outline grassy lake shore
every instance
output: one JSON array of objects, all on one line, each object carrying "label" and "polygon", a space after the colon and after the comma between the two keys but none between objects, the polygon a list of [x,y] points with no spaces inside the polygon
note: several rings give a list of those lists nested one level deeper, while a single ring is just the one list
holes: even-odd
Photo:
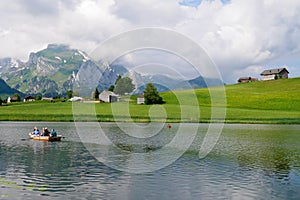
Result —
[{"label": "grassy lake shore", "polygon": [[[0,121],[55,121],[60,122],[85,121],[94,121],[109,122],[118,121],[151,122],[149,121],[161,122],[165,121],[169,123],[176,122],[198,122],[202,123],[215,122],[221,122],[223,117],[211,119],[212,107],[216,113],[221,113],[226,109],[225,123],[288,124],[300,124],[300,78],[293,78],[268,81],[261,81],[249,83],[229,85],[225,86],[226,98],[226,102],[221,101],[213,105],[210,98],[211,93],[217,93],[222,87],[215,87],[208,89],[185,90],[181,91],[165,92],[160,94],[167,103],[160,106],[142,105],[137,105],[133,97],[131,102],[105,103],[82,103],[62,102],[58,101],[54,103],[43,101],[20,103],[12,103],[5,106],[0,106]],[[182,102],[179,98],[184,99]],[[151,118],[148,114],[151,113]]]}]

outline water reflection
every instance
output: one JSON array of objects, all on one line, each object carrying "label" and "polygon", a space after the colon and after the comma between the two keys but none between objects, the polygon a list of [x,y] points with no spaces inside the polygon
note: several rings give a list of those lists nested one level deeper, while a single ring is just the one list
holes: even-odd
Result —
[{"label": "water reflection", "polygon": [[[292,137],[298,137],[297,135],[282,133],[268,133],[268,131],[264,131],[264,135],[261,135],[261,132],[257,133],[251,133],[248,138],[242,138],[247,141],[241,141],[241,137],[237,139],[240,147],[237,153],[237,160],[240,166],[261,169],[263,169],[266,176],[275,176],[279,179],[284,179],[288,177],[293,165],[295,156],[299,153],[299,146],[296,144],[300,143],[296,141],[291,141],[287,138]],[[276,134],[276,137],[271,137],[272,134]],[[254,139],[249,137],[254,137]]]},{"label": "water reflection", "polygon": [[[200,131],[190,149],[179,159],[174,163],[158,171],[142,174],[131,174],[112,169],[103,164],[93,157],[80,141],[75,132],[75,126],[71,123],[58,123],[47,125],[61,131],[65,137],[62,142],[45,142],[24,140],[28,131],[37,123],[0,123],[0,180],[0,199],[39,199],[44,198],[71,199],[138,199],[142,198],[151,199],[212,199],[219,198],[230,199],[235,198],[240,199],[244,198],[257,199],[300,199],[300,143],[299,126],[227,125],[223,132],[217,145],[207,158],[202,160],[198,160],[198,152],[206,125]],[[107,124],[106,129],[112,133],[109,137],[123,148],[133,148],[132,152],[155,151],[155,149],[146,150],[149,147],[165,145],[173,135],[166,132],[157,137],[153,137],[148,140],[133,140],[125,135],[119,137],[118,129],[112,124]],[[121,157],[119,153],[109,146],[94,146],[101,149],[103,153],[108,152],[113,155],[116,162],[125,162],[129,159]],[[39,126],[45,126],[42,122]]]}]

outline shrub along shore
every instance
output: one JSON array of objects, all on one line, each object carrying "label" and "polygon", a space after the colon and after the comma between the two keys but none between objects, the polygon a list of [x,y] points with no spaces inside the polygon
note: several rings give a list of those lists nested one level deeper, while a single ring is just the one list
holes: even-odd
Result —
[{"label": "shrub along shore", "polygon": [[[136,97],[130,97],[131,101],[126,101],[109,104],[105,103],[63,102],[58,100],[53,103],[43,101],[12,103],[5,106],[0,106],[0,121],[56,121],[61,122],[86,121],[114,122],[112,121],[137,122],[178,122],[195,123],[222,122],[222,112],[226,109],[225,123],[252,123],[275,124],[300,124],[300,78],[293,78],[268,81],[262,81],[230,85],[225,86],[226,98],[226,102],[221,101],[216,103],[212,107],[210,95],[212,92],[217,94],[221,87],[217,87],[201,89],[166,92],[160,94],[166,103],[160,106],[144,105],[136,105]],[[212,110],[216,113],[221,113],[219,117],[211,119]]]}]

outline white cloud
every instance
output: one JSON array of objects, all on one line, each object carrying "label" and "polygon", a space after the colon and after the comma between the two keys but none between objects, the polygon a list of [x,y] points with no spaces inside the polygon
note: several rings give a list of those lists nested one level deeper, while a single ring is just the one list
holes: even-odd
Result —
[{"label": "white cloud", "polygon": [[181,1],[167,1],[155,0],[151,1],[141,0],[137,1],[131,0],[59,0],[55,1],[49,0],[44,1],[30,0],[12,0],[8,3],[4,1],[0,1],[0,57],[11,56],[27,60],[29,52],[39,50],[49,43],[65,43],[88,52],[92,51],[95,47],[108,38],[125,31],[141,27],[161,27],[178,31],[186,35],[204,47],[204,48],[219,67],[225,80],[229,82],[235,82],[234,74],[246,73],[250,66],[260,66],[267,67],[271,64],[276,67],[276,60],[283,67],[292,53],[295,63],[287,63],[296,74],[300,74],[299,64],[300,50],[300,2],[293,0],[282,1],[278,0],[240,0],[222,1],[203,0],[198,7],[194,6],[201,1],[187,1],[186,6],[190,2],[192,7],[179,5]]},{"label": "white cloud", "polygon": [[236,77],[236,80],[241,77],[252,77],[260,79],[260,74],[263,70],[264,72],[264,67],[260,65],[253,65],[249,66],[243,69],[239,70],[237,70],[233,71],[233,76],[232,78]]},{"label": "white cloud", "polygon": [[119,17],[126,20],[135,26],[163,26],[172,27],[178,23],[178,22],[186,17],[185,8],[179,5],[178,1],[168,1],[154,0],[150,1],[142,0],[138,1],[134,0],[116,0],[116,1],[113,11],[114,14]]},{"label": "white cloud", "polygon": [[300,18],[299,11],[300,2],[292,1],[265,1],[257,0],[251,1],[233,0],[229,3],[224,5],[217,1],[204,1],[193,14],[191,20],[187,20],[178,29],[188,34],[202,45],[207,51],[211,57],[221,69],[222,73],[227,81],[232,81],[232,71],[242,70],[251,65],[266,65],[273,59],[294,52],[299,55],[300,37],[299,31],[300,29]]}]

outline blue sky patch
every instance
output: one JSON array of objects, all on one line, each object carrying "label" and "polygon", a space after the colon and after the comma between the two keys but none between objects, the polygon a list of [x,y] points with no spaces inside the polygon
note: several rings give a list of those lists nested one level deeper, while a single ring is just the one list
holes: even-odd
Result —
[{"label": "blue sky patch", "polygon": [[[197,7],[201,4],[202,0],[183,0],[179,2],[180,5],[192,7]],[[229,0],[219,0],[224,4],[228,3],[231,1]],[[213,0],[208,0],[211,1],[215,1]]]},{"label": "blue sky patch", "polygon": [[183,1],[179,2],[180,5],[192,7],[197,7],[201,4],[202,0],[181,0]]}]

